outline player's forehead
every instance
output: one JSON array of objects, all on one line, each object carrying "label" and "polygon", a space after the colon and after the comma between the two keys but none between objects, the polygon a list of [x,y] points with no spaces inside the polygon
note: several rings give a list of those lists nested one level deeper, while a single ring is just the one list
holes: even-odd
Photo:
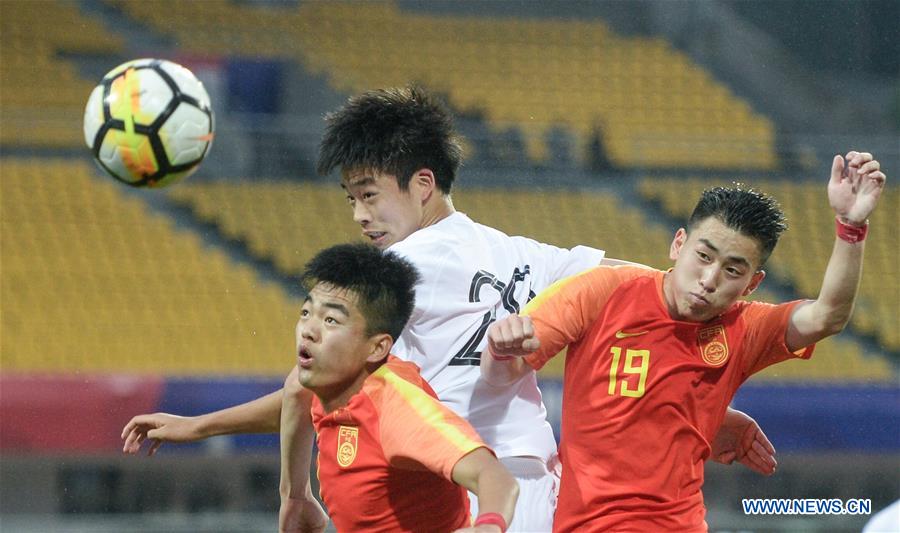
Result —
[{"label": "player's forehead", "polygon": [[750,268],[758,268],[761,263],[762,250],[759,240],[730,227],[717,217],[712,216],[699,222],[692,227],[688,236],[689,242],[695,246],[705,248],[719,255],[728,262],[744,263]]},{"label": "player's forehead", "polygon": [[345,189],[350,190],[369,186],[374,187],[380,187],[389,186],[392,182],[395,186],[398,182],[395,176],[386,172],[371,168],[353,168],[349,169],[342,169],[341,174],[341,186]]},{"label": "player's forehead", "polygon": [[313,306],[333,308],[343,312],[349,316],[353,316],[358,314],[359,294],[352,289],[337,286],[327,282],[317,282],[309,291],[303,306]]}]

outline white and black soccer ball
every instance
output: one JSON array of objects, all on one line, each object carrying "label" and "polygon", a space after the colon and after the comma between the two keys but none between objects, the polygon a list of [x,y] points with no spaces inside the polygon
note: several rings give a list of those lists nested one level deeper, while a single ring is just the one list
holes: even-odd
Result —
[{"label": "white and black soccer ball", "polygon": [[201,82],[187,69],[173,62],[157,59],[138,59],[120,65],[109,72],[92,92],[86,106],[84,120],[85,140],[99,165],[117,180],[135,187],[164,187],[180,180],[194,172],[209,150],[213,138],[214,120],[209,97]]}]

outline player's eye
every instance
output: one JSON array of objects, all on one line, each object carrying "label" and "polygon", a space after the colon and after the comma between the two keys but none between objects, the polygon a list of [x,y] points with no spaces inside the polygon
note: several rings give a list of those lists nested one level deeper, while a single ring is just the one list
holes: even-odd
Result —
[{"label": "player's eye", "polygon": [[309,316],[309,311],[306,309],[301,309],[301,313],[300,314],[301,318],[305,318]]},{"label": "player's eye", "polygon": [[700,251],[697,251],[697,254],[700,259],[705,262],[709,262],[711,259],[709,255],[704,252]]},{"label": "player's eye", "polygon": [[362,194],[363,199],[368,200],[376,196],[377,193],[371,192],[366,192]]},{"label": "player's eye", "polygon": [[333,317],[328,316],[328,317],[325,318],[324,321],[326,324],[339,324],[339,322]]}]

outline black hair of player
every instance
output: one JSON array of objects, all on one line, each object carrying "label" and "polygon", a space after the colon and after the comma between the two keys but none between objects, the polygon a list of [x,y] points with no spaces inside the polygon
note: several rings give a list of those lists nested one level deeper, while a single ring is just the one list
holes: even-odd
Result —
[{"label": "black hair of player", "polygon": [[371,336],[380,333],[388,333],[396,341],[412,314],[415,300],[414,288],[419,279],[419,274],[411,263],[393,252],[382,251],[368,243],[336,245],[321,251],[307,263],[301,277],[302,283],[307,292],[320,283],[336,288],[351,291],[358,297],[357,304],[366,321],[366,335]]},{"label": "black hair of player", "polygon": [[710,217],[715,217],[728,227],[758,241],[761,253],[760,268],[764,265],[774,249],[781,235],[787,228],[785,216],[776,200],[770,196],[750,188],[744,188],[740,183],[729,187],[716,187],[704,190],[688,221],[688,232]]},{"label": "black hair of player", "polygon": [[317,169],[319,174],[326,175],[336,168],[343,171],[359,169],[386,173],[396,176],[400,190],[407,190],[412,174],[422,168],[430,169],[434,174],[437,186],[444,194],[449,194],[462,158],[462,149],[454,129],[452,117],[447,108],[421,88],[413,87],[372,90],[351,98],[344,106],[326,116],[326,129],[320,145]]}]

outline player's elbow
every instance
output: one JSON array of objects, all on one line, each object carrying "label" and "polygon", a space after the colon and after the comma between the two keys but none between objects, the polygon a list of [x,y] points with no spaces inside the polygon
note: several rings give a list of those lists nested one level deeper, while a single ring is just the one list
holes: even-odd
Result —
[{"label": "player's elbow", "polygon": [[852,314],[852,304],[836,305],[825,305],[820,302],[814,302],[810,309],[812,312],[808,315],[808,320],[806,329],[816,338],[823,338],[838,334],[848,325]]},{"label": "player's elbow", "polygon": [[819,321],[818,326],[819,330],[823,337],[835,335],[843,331],[849,323],[852,312],[852,306],[847,306],[830,310],[829,312],[823,313]]}]

